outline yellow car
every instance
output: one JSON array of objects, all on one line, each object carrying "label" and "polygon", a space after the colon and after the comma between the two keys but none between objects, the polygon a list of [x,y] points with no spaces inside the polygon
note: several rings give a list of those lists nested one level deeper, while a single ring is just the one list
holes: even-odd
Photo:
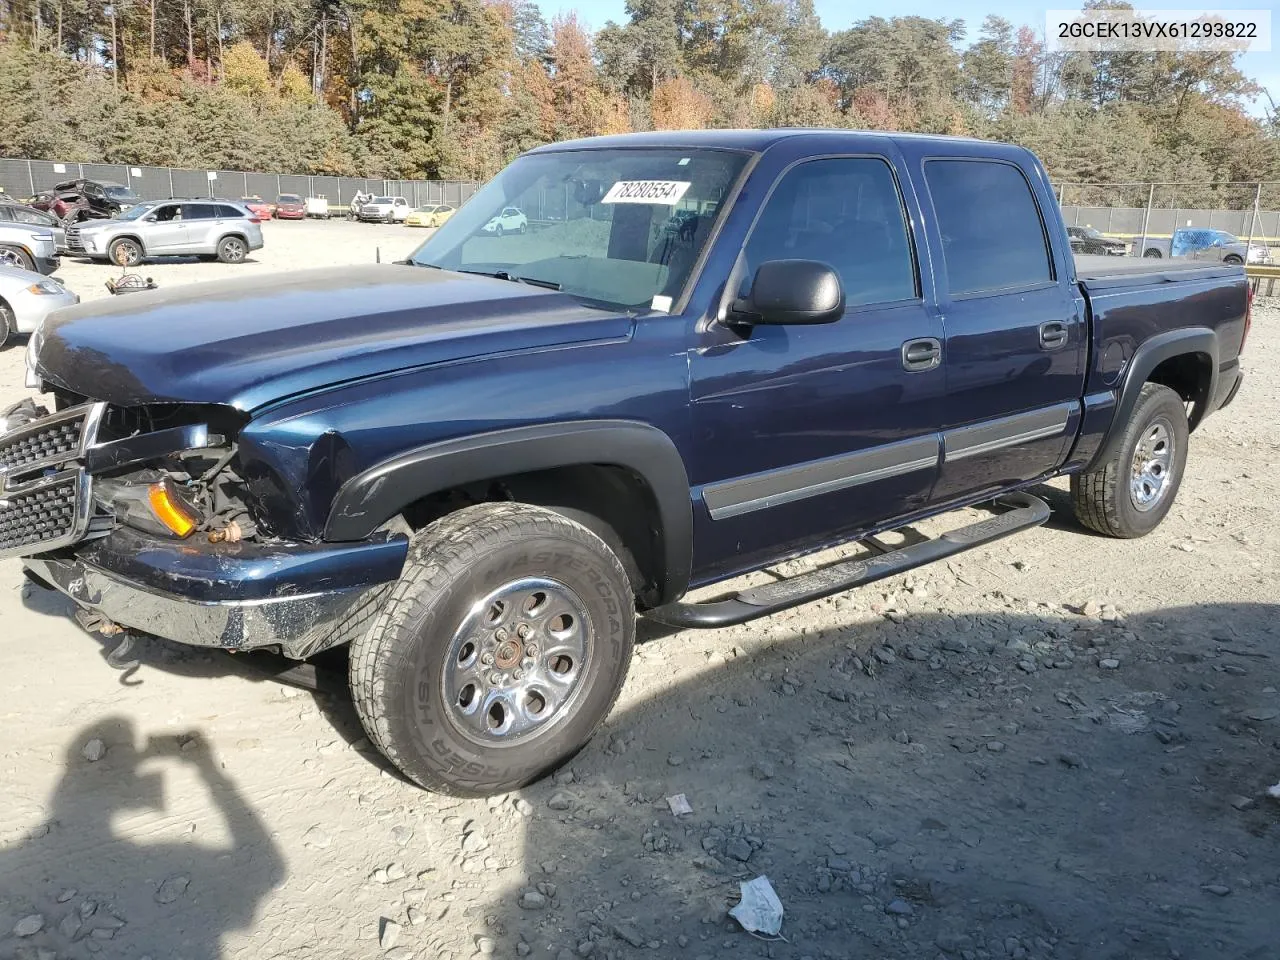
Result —
[{"label": "yellow car", "polygon": [[439,227],[454,213],[455,208],[446,204],[420,206],[410,213],[404,222],[406,226],[415,227]]}]

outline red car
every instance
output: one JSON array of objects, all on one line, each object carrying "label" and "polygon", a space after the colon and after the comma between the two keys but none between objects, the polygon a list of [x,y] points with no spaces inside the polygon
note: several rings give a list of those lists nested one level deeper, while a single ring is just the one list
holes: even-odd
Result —
[{"label": "red car", "polygon": [[276,211],[276,205],[269,202],[265,201],[260,197],[255,195],[255,196],[241,198],[241,203],[245,206],[257,217],[263,220],[270,220],[274,215]]},{"label": "red car", "polygon": [[301,196],[290,194],[281,194],[276,202],[275,217],[279,219],[290,219],[303,220],[306,216],[305,204]]}]

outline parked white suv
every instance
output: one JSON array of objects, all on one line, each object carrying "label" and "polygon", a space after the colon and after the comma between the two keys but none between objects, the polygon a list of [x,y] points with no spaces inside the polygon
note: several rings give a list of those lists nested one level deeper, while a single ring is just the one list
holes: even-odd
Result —
[{"label": "parked white suv", "polygon": [[373,198],[362,205],[359,209],[358,216],[361,221],[403,222],[409,215],[412,210],[407,200],[402,197],[393,197],[381,196]]},{"label": "parked white suv", "polygon": [[528,225],[527,217],[523,212],[514,207],[507,207],[485,224],[481,229],[485,232],[501,236],[505,233],[525,233]]},{"label": "parked white suv", "polygon": [[140,203],[116,219],[87,222],[67,228],[67,249],[72,254],[133,267],[146,258],[168,256],[193,256],[215,257],[225,263],[239,263],[245,260],[249,252],[264,247],[259,219],[242,204],[221,200],[172,200]]}]

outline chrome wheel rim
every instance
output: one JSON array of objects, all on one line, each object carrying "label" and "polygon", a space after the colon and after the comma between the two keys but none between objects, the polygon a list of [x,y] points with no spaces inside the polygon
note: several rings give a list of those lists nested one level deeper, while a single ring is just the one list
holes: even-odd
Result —
[{"label": "chrome wheel rim", "polygon": [[1146,427],[1135,449],[1132,464],[1130,490],[1130,498],[1135,508],[1143,513],[1153,509],[1163,500],[1172,484],[1174,449],[1174,436],[1171,424],[1165,418],[1159,418]]},{"label": "chrome wheel rim", "polygon": [[244,247],[239,241],[233,240],[228,240],[224,246],[225,254],[228,260],[235,261],[241,260],[244,256]]},{"label": "chrome wheel rim", "polygon": [[131,266],[137,263],[140,257],[140,252],[136,246],[129,242],[124,242],[117,248],[116,257],[117,262],[124,266]]},{"label": "chrome wheel rim", "polygon": [[542,736],[572,713],[585,691],[584,679],[592,654],[591,629],[585,605],[575,592],[559,581],[531,576],[505,583],[472,605],[449,642],[442,677],[442,696],[452,723],[465,737],[482,746],[509,746]]},{"label": "chrome wheel rim", "polygon": [[23,267],[24,265],[21,257],[14,251],[5,249],[7,250],[0,250],[0,265],[16,267]]}]

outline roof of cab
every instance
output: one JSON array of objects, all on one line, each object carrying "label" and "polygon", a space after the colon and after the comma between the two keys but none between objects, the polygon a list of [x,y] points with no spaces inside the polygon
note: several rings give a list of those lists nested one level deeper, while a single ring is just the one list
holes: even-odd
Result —
[{"label": "roof of cab", "polygon": [[724,148],[759,152],[783,140],[795,137],[821,135],[825,137],[856,139],[876,138],[897,141],[931,141],[941,143],[995,143],[971,138],[938,135],[834,128],[778,128],[774,129],[722,129],[657,131],[585,138],[544,145],[528,152],[537,153],[565,150],[633,147]]}]

